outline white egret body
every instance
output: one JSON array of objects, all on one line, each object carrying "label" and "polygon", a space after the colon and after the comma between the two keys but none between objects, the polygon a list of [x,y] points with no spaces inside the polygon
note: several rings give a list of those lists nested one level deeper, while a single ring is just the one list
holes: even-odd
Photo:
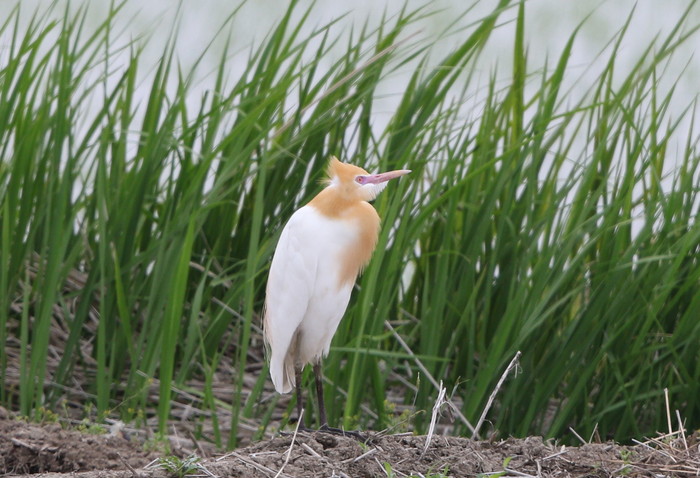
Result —
[{"label": "white egret body", "polygon": [[264,322],[265,339],[269,347],[270,373],[275,389],[280,393],[287,393],[297,386],[297,409],[301,411],[301,371],[306,364],[313,363],[316,376],[321,425],[326,426],[325,406],[323,402],[320,372],[320,362],[328,353],[331,341],[347,307],[355,280],[370,258],[377,242],[380,220],[376,211],[367,201],[373,200],[384,188],[388,180],[407,174],[407,169],[372,175],[363,169],[332,158],[328,171],[328,185],[312,200],[293,214],[283,230],[274,254],[267,283]]}]

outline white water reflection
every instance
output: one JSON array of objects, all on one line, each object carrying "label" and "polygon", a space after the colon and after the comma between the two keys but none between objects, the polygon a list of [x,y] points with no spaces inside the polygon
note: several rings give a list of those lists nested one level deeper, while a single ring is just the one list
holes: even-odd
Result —
[{"label": "white water reflection", "polygon": [[[198,70],[199,75],[191,94],[191,108],[197,109],[203,91],[212,87],[215,73],[225,46],[229,47],[228,75],[230,79],[238,78],[244,67],[251,48],[259,43],[285,12],[287,3],[277,0],[252,0],[242,4],[228,0],[153,0],[146,2],[127,0],[116,26],[123,44],[131,38],[143,38],[144,51],[141,68],[140,97],[146,98],[150,85],[146,73],[153,70],[170,37],[176,38],[176,56],[185,69],[194,64],[214,39]],[[564,89],[571,89],[571,102],[585,93],[604,66],[608,54],[599,55],[634,10],[626,36],[616,60],[616,76],[623,79],[626,70],[632,67],[656,35],[662,38],[670,32],[691,2],[687,0],[645,1],[624,0],[580,1],[526,0],[526,35],[529,71],[537,71],[547,64],[553,68],[566,41],[577,27],[581,26],[569,63]],[[445,36],[446,27],[458,19],[451,30],[456,31],[476,21],[494,8],[496,0],[481,0],[474,3],[455,0],[418,0],[396,1],[357,0],[351,3],[338,0],[317,1],[300,0],[297,14],[310,8],[307,32],[342,15],[347,15],[334,29],[349,32],[353,26],[358,30],[366,20],[372,27],[378,25],[383,15],[393,16],[403,8],[410,10],[425,6],[425,12],[433,12],[407,29],[407,34],[416,33],[416,39],[432,45],[432,58],[436,61],[465,39],[470,29]],[[674,119],[700,92],[700,61],[693,57],[697,37],[684,44],[671,59],[659,90],[660,94],[670,88],[683,71],[669,111]],[[511,65],[516,9],[512,8],[504,13],[478,64],[475,76],[477,85],[485,85],[496,67],[500,77],[507,81]],[[374,109],[374,126],[381,130],[393,112],[411,72],[410,66],[392,75],[378,90],[380,97]],[[88,18],[96,22],[103,20],[109,9],[110,1],[88,1]],[[50,2],[38,0],[21,0],[23,20],[28,20],[35,10],[47,8]],[[5,19],[16,2],[1,1],[0,14]],[[700,9],[696,6],[690,13],[690,25],[700,22]],[[477,91],[472,103],[465,106],[478,116],[479,99]],[[215,34],[237,8],[241,8],[219,36]],[[678,128],[683,136],[687,133],[689,122]],[[0,48],[6,48],[9,38],[0,38]],[[539,88],[539,78],[533,78],[531,88]],[[67,2],[60,0],[57,9],[59,13]],[[72,1],[73,10],[81,3]],[[683,145],[685,138],[681,137],[677,143]]]}]

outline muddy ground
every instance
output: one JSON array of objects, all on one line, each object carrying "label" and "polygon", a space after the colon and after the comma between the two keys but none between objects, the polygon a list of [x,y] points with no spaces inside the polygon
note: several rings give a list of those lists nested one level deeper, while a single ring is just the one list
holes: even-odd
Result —
[{"label": "muddy ground", "polygon": [[145,451],[143,442],[135,438],[129,439],[122,431],[100,434],[65,429],[57,424],[31,424],[6,415],[0,418],[0,474],[9,475],[39,474],[47,478],[81,477],[85,478],[156,477],[193,475],[204,476],[267,478],[280,477],[444,477],[491,476],[536,477],[697,476],[700,472],[700,451],[697,436],[677,436],[649,440],[634,446],[621,446],[610,443],[586,444],[579,447],[567,447],[535,437],[488,442],[453,437],[433,436],[426,450],[426,436],[398,435],[384,436],[369,434],[371,440],[363,444],[354,439],[322,433],[302,433],[270,439],[227,453],[189,460],[189,469],[179,468],[187,457],[171,460],[169,472],[160,459],[168,456],[154,451]]}]

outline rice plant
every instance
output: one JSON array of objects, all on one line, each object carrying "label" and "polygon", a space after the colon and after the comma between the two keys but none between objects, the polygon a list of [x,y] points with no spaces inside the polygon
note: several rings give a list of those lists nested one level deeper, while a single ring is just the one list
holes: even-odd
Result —
[{"label": "rice plant", "polygon": [[[621,29],[602,56],[603,69],[584,95],[575,98],[562,86],[571,81],[570,59],[576,31],[551,63],[531,65],[527,56],[526,4],[500,0],[491,13],[454,34],[462,40],[451,52],[431,52],[431,39],[409,34],[409,26],[431,11],[404,9],[373,26],[349,29],[342,19],[311,27],[311,11],[292,2],[275,27],[252,49],[243,71],[231,71],[229,51],[222,52],[217,71],[200,97],[192,98],[199,67],[181,68],[170,40],[154,70],[142,65],[140,43],[118,37],[113,26],[124,4],[117,4],[99,25],[88,26],[86,8],[37,11],[27,28],[20,28],[19,5],[0,27],[6,46],[0,58],[0,327],[0,403],[27,416],[65,401],[78,410],[88,401],[101,419],[109,416],[156,425],[164,434],[170,421],[191,405],[205,437],[223,445],[282,426],[294,404],[273,394],[265,369],[259,324],[268,264],[279,232],[293,211],[317,193],[328,158],[333,154],[369,169],[412,168],[412,180],[395,185],[375,202],[384,224],[376,255],[363,274],[325,366],[329,419],[345,426],[383,428],[408,406],[416,433],[424,432],[437,391],[430,378],[444,382],[464,419],[451,426],[451,433],[469,434],[507,364],[521,350],[520,373],[504,384],[488,417],[494,431],[504,435],[541,434],[565,439],[569,428],[622,440],[665,429],[664,387],[691,427],[699,424],[700,288],[698,208],[698,164],[695,98],[679,118],[668,111],[675,90],[662,88],[661,79],[675,79],[666,62],[678,47],[696,37],[690,6],[667,36],[653,39],[629,72],[615,67],[626,29]],[[515,18],[510,79],[495,72],[482,84],[472,74],[490,37],[504,14]],[[410,78],[385,127],[374,124],[379,86],[406,69]]]}]

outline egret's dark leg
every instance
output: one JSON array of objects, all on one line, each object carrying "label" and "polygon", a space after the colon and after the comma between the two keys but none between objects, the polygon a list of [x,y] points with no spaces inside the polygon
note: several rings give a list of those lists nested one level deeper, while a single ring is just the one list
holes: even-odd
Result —
[{"label": "egret's dark leg", "polygon": [[[297,422],[303,419],[302,415],[303,403],[303,395],[302,372],[302,368],[296,365],[295,370],[296,389],[297,405]],[[299,425],[303,428],[304,424],[302,421]]]},{"label": "egret's dark leg", "polygon": [[320,426],[319,431],[325,432],[333,434],[352,437],[360,441],[365,442],[369,438],[360,433],[355,431],[346,431],[341,429],[329,427],[327,420],[323,391],[322,372],[322,368],[320,363],[314,365],[314,370],[319,411]]},{"label": "egret's dark leg", "polygon": [[323,391],[322,375],[322,371],[320,363],[314,364],[314,369],[316,388],[318,402],[320,423],[320,427],[327,426],[328,422],[327,421]]}]

